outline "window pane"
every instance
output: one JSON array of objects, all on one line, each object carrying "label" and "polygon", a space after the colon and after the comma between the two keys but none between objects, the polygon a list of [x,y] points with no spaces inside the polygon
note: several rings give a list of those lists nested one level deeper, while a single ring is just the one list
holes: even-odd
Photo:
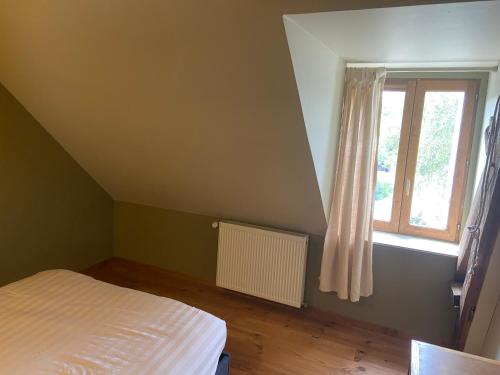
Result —
[{"label": "window pane", "polygon": [[447,229],[448,218],[457,151],[465,94],[464,92],[426,92],[425,95],[419,144],[410,215],[410,224],[437,229]]},{"label": "window pane", "polygon": [[380,129],[377,162],[377,177],[375,192],[374,219],[387,222],[391,220],[391,216],[398,154],[405,98],[405,91],[383,91]]}]

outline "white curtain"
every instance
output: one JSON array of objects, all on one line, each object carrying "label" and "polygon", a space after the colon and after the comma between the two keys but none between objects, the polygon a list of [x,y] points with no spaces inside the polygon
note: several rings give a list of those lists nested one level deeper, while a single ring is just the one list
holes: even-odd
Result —
[{"label": "white curtain", "polygon": [[333,190],[330,214],[323,253],[320,277],[320,290],[326,292],[335,291],[340,299],[349,299],[354,302],[359,301],[360,296],[366,297],[373,293],[372,261],[372,229],[373,195],[376,179],[376,160],[381,102],[386,73],[384,69],[354,69],[348,68],[346,72],[343,101],[336,175]]}]

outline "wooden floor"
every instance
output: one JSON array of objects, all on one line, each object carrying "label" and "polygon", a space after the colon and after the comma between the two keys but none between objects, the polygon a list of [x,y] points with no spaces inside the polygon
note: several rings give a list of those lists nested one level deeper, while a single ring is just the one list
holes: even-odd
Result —
[{"label": "wooden floor", "polygon": [[231,374],[309,375],[364,374],[407,374],[410,350],[410,344],[408,340],[371,329],[363,328],[338,316],[306,310],[299,310],[224,290],[204,282],[157,268],[119,259],[113,259],[88,269],[85,273],[103,281],[175,299],[204,310],[225,320],[228,328],[228,337],[226,350],[232,355]]}]

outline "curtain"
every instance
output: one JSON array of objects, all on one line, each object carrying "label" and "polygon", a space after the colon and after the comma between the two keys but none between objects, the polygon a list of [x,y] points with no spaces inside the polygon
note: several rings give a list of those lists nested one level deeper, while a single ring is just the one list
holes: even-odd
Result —
[{"label": "curtain", "polygon": [[336,292],[340,299],[349,299],[354,302],[359,301],[360,296],[367,297],[373,293],[372,266],[372,229],[373,195],[376,179],[376,160],[381,102],[386,73],[385,69],[348,69],[346,71],[335,182],[334,181],[329,221],[323,252],[320,276],[320,290],[324,292]]}]

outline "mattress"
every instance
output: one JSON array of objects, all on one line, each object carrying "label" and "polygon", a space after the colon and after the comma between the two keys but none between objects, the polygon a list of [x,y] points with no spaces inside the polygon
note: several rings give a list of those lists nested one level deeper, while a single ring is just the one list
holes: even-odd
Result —
[{"label": "mattress", "polygon": [[43,272],[0,288],[0,374],[151,374],[214,375],[226,338],[226,327],[225,322],[203,311],[174,300],[116,286],[98,281],[90,277],[66,270],[54,270]]}]

